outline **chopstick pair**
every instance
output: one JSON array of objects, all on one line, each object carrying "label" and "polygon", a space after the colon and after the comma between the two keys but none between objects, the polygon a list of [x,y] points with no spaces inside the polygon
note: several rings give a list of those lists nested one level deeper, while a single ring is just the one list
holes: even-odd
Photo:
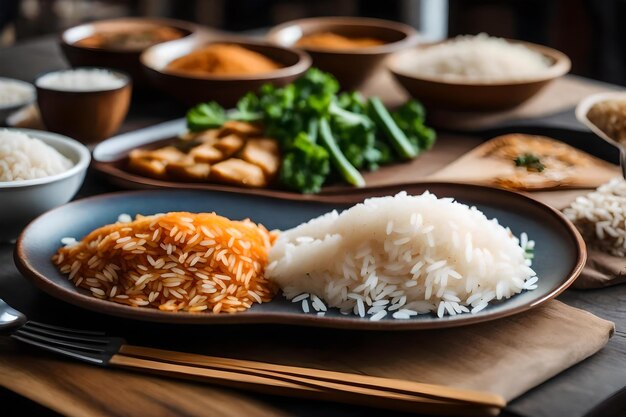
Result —
[{"label": "chopstick pair", "polygon": [[126,345],[123,345],[111,359],[109,365],[178,377],[209,382],[219,385],[255,391],[275,395],[290,396],[339,402],[409,412],[437,415],[496,416],[507,403],[502,397],[489,393],[402,380],[258,362],[235,359],[214,357]]}]

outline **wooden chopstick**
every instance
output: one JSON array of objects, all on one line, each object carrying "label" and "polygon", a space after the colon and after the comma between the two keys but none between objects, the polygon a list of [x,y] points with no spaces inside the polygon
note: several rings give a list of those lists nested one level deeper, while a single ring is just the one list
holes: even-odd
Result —
[{"label": "wooden chopstick", "polygon": [[484,392],[402,380],[361,375],[340,372],[273,364],[236,359],[215,357],[134,346],[124,345],[118,352],[123,355],[149,359],[154,359],[179,364],[242,372],[247,371],[263,372],[265,376],[277,377],[281,375],[299,383],[306,383],[318,386],[314,381],[323,382],[322,388],[331,383],[345,385],[349,384],[356,387],[369,388],[402,394],[417,396],[430,399],[463,404],[500,408],[506,407],[506,401],[500,396]]},{"label": "wooden chopstick", "polygon": [[123,354],[115,354],[108,364],[118,367],[143,371],[186,379],[197,380],[234,388],[244,389],[273,395],[290,396],[320,400],[341,402],[351,404],[408,412],[436,415],[462,415],[470,417],[496,416],[499,412],[500,408],[480,405],[451,402],[368,388],[345,385],[338,389],[320,388],[281,379],[256,375],[240,372],[234,372],[195,366],[183,365],[156,360],[152,360],[127,356]]}]

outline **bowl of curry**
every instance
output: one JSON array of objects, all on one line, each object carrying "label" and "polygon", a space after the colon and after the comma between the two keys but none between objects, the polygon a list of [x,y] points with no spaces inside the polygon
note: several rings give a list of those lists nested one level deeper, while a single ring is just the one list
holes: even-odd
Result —
[{"label": "bowl of curry", "polygon": [[274,45],[261,41],[221,36],[208,36],[173,41],[153,46],[145,51],[140,58],[146,74],[151,83],[156,87],[188,105],[194,105],[201,102],[214,101],[226,107],[234,106],[239,99],[248,92],[258,90],[263,84],[270,83],[280,86],[290,83],[303,74],[311,65],[311,59],[305,52]]},{"label": "bowl of curry", "polygon": [[297,48],[305,51],[311,56],[314,66],[331,73],[338,79],[342,87],[348,90],[357,88],[367,81],[387,56],[394,52],[414,46],[418,39],[417,31],[410,26],[397,22],[379,19],[355,17],[316,17],[294,20],[278,25],[271,29],[266,38],[271,43],[285,47]]}]

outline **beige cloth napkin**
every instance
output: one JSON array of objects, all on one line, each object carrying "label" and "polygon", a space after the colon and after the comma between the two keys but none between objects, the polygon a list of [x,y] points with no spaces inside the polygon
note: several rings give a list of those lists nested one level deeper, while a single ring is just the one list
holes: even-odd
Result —
[{"label": "beige cloth napkin", "polygon": [[[228,337],[219,336],[224,330],[217,328],[212,331],[220,341],[202,348],[202,353],[388,377],[489,391],[511,400],[600,350],[615,331],[613,323],[557,301],[550,301],[545,306],[507,318],[459,328],[410,332],[365,332],[313,329],[306,330],[306,337],[294,337],[293,332],[278,330],[262,334],[249,327],[252,332],[228,332]],[[276,409],[245,394],[222,390],[214,387],[89,366],[28,350],[0,338],[0,385],[19,393],[66,415],[81,416],[207,415],[280,415]]]}]

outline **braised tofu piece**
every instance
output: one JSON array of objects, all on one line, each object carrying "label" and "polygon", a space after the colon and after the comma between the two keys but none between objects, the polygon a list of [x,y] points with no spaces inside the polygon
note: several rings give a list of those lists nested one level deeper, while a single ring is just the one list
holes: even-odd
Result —
[{"label": "braised tofu piece", "polygon": [[209,144],[213,144],[217,142],[218,140],[218,136],[220,132],[220,130],[216,129],[209,129],[211,130],[207,130],[200,132],[196,132],[194,140],[199,143]]},{"label": "braised tofu piece", "polygon": [[231,158],[213,165],[209,176],[211,180],[218,182],[250,187],[263,187],[267,185],[266,179],[262,169],[258,166],[237,158]]},{"label": "braised tofu piece", "polygon": [[218,149],[214,146],[210,144],[203,144],[193,148],[189,153],[189,156],[193,158],[196,162],[212,164],[221,161],[226,157],[223,152]]},{"label": "braised tofu piece", "polygon": [[245,140],[241,137],[233,134],[223,137],[213,146],[223,153],[225,157],[229,157],[234,154],[241,150],[245,143]]},{"label": "braised tofu piece", "polygon": [[173,178],[182,181],[203,182],[208,180],[210,171],[210,164],[206,163],[201,163],[195,162],[191,156],[185,159],[177,162],[167,164],[166,169],[166,173]]},{"label": "braised tofu piece", "polygon": [[280,162],[279,148],[275,140],[267,138],[260,138],[258,139],[249,139],[241,153],[241,158],[248,162],[258,166],[262,169],[267,178],[272,178],[277,172],[279,168]]},{"label": "braised tofu piece", "polygon": [[145,157],[161,160],[167,162],[175,162],[185,158],[186,154],[181,151],[173,146],[168,146],[155,150],[150,150],[145,153]]},{"label": "braised tofu piece", "polygon": [[228,135],[233,134],[240,136],[249,137],[259,136],[263,134],[263,129],[258,125],[250,123],[238,121],[231,120],[224,123],[221,129],[220,137],[224,137]]},{"label": "braised tofu piece", "polygon": [[130,170],[149,177],[154,178],[161,179],[166,178],[166,162],[158,159],[151,159],[151,158],[135,154],[133,157],[132,152],[129,158],[129,166]]}]

